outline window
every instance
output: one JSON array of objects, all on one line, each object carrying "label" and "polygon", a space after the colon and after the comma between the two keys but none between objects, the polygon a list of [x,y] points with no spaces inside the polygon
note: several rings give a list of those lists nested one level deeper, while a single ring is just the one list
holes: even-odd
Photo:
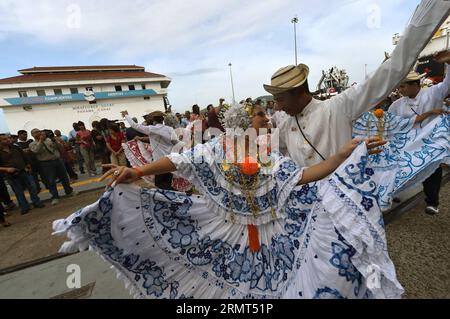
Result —
[{"label": "window", "polygon": [[115,87],[116,92],[118,92],[122,91],[122,87],[120,86],[115,86]]},{"label": "window", "polygon": [[86,91],[93,91],[93,87],[86,87]]},{"label": "window", "polygon": [[62,94],[62,89],[54,89],[54,94],[57,95],[62,95],[63,93]]},{"label": "window", "polygon": [[149,96],[145,96],[144,99],[145,100],[150,100],[150,97]]},{"label": "window", "polygon": [[95,100],[93,101],[89,101],[89,104],[97,104],[97,101]]},{"label": "window", "polygon": [[142,90],[146,90],[146,85],[144,84],[142,84]]},{"label": "window", "polygon": [[24,98],[28,97],[27,92],[25,91],[19,91],[18,94],[19,92],[19,97]]},{"label": "window", "polygon": [[79,93],[78,88],[70,88],[71,95],[72,94],[78,94]]},{"label": "window", "polygon": [[46,96],[46,94],[45,90],[37,90],[37,95],[40,96]]},{"label": "window", "polygon": [[134,91],[135,89],[135,85],[130,85],[128,86],[130,91]]}]

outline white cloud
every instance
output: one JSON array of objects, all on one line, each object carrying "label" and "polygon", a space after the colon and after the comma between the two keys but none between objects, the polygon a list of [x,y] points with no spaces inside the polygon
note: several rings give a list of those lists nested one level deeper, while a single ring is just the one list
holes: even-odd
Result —
[{"label": "white cloud", "polygon": [[[124,1],[90,0],[0,0],[0,42],[26,36],[37,45],[43,44],[52,48],[71,47],[73,56],[66,57],[66,64],[73,64],[71,58],[78,56],[92,57],[92,60],[108,63],[144,65],[149,71],[166,74],[173,78],[168,97],[179,112],[197,102],[203,106],[218,100],[222,96],[231,101],[231,90],[228,63],[232,61],[237,99],[265,94],[261,84],[268,82],[272,73],[281,66],[294,62],[292,18],[297,13],[300,19],[298,26],[300,55],[299,61],[307,63],[311,69],[310,83],[314,89],[322,70],[334,66],[347,69],[352,81],[361,81],[364,76],[364,64],[368,64],[369,71],[373,71],[382,60],[384,50],[392,50],[391,39],[393,33],[402,31],[414,6],[411,0],[295,1],[256,0],[246,1],[232,0],[192,1],[178,0],[155,1],[141,0]],[[369,28],[367,22],[373,5],[380,7],[379,28]],[[39,52],[37,51],[31,65],[39,65]],[[64,61],[64,57],[58,57],[58,61]]]}]

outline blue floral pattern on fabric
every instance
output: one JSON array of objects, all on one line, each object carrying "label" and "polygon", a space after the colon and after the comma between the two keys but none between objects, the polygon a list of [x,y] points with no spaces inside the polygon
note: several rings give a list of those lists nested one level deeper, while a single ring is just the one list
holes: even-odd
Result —
[{"label": "blue floral pattern on fabric", "polygon": [[370,209],[374,206],[373,201],[372,199],[365,197],[363,197],[361,204],[364,207],[366,211],[370,211]]},{"label": "blue floral pattern on fabric", "polygon": [[329,288],[330,287],[323,287],[325,288],[318,289],[313,299],[345,299],[338,290]]},{"label": "blue floral pattern on fabric", "polygon": [[183,248],[197,244],[198,236],[195,230],[194,226],[184,222],[179,222],[175,230],[171,230],[169,242],[171,243],[174,248]]},{"label": "blue floral pattern on fabric", "polygon": [[116,267],[123,268],[130,272],[135,274],[134,280],[141,283],[148,296],[161,297],[166,289],[170,289],[170,294],[172,298],[176,298],[178,293],[176,292],[177,282],[171,282],[167,281],[164,275],[164,270],[157,266],[156,263],[148,260],[141,261],[139,256],[135,254],[128,254],[114,245],[114,240],[111,235],[111,219],[112,203],[109,198],[112,190],[108,190],[99,201],[99,209],[87,214],[82,218],[77,217],[73,221],[73,225],[82,224],[87,226],[87,231],[91,236],[91,245],[102,252],[102,254],[113,262]]},{"label": "blue floral pattern on fabric", "polygon": [[[197,152],[199,157],[195,157],[195,151],[190,151],[185,154],[185,158],[190,158],[194,156],[191,166],[197,179],[202,192],[211,195],[216,203],[226,210],[230,210],[230,203],[235,214],[245,216],[252,216],[253,214],[245,196],[238,192],[233,192],[233,189],[240,189],[240,182],[244,179],[244,183],[255,177],[249,177],[241,174],[239,167],[232,165],[230,169],[226,172],[223,171],[222,163],[225,155],[218,140],[214,140],[211,147],[214,151],[215,155],[221,159],[210,164],[202,152]],[[255,203],[260,211],[259,216],[267,215],[271,213],[270,208],[277,204],[278,193],[296,176],[298,176],[300,170],[293,161],[289,159],[282,160],[277,169],[272,171],[270,175],[265,174],[261,169],[257,176],[258,182],[258,188],[262,194],[255,196]],[[218,181],[220,179],[224,180],[225,184],[229,184],[228,179],[231,176],[233,187],[224,188]],[[281,155],[277,152],[273,152],[271,156],[272,163],[278,162]]]},{"label": "blue floral pattern on fabric", "polygon": [[[393,171],[392,178],[388,177],[379,185],[376,191],[379,195],[377,201],[381,208],[386,209],[390,208],[394,195],[414,185],[421,182],[434,172],[441,162],[450,163],[450,115],[441,115],[423,128],[413,128],[415,118],[403,118],[385,111],[385,124],[383,136],[389,143],[383,147],[383,153],[370,156],[369,160],[370,168],[374,173]],[[362,115],[353,125],[353,136],[360,138],[378,135],[378,121],[371,112]],[[369,176],[371,173],[366,170],[365,174]]]},{"label": "blue floral pattern on fabric", "polygon": [[356,251],[341,235],[335,228],[335,231],[338,235],[338,242],[331,243],[331,246],[333,255],[331,259],[330,258],[330,263],[339,270],[339,276],[345,277],[346,280],[356,284],[354,291],[355,296],[359,296],[359,291],[362,284],[362,275],[351,262],[353,256],[355,255]]},{"label": "blue floral pattern on fabric", "polygon": [[[238,285],[243,284],[249,284],[251,289],[255,289],[263,291],[277,291],[281,284],[285,283],[294,266],[295,252],[300,248],[296,238],[302,234],[298,232],[291,236],[279,235],[273,237],[270,248],[263,244],[258,252],[251,252],[247,246],[241,253],[240,246],[231,247],[227,242],[220,240],[211,240],[209,236],[199,239],[198,229],[194,227],[187,228],[183,220],[174,218],[174,223],[159,223],[159,226],[167,230],[160,240],[165,239],[166,243],[170,245],[170,249],[178,251],[192,266],[204,266],[217,277],[230,284]],[[153,208],[151,204],[145,218],[149,227],[154,228],[154,224],[151,218],[151,211],[155,216],[173,216],[169,211],[176,208],[161,203],[153,198]],[[306,216],[304,220],[298,219],[286,225],[287,230],[297,224],[299,228],[307,222]],[[196,239],[186,246],[179,244],[181,235],[186,236],[185,244],[192,238]],[[178,234],[175,241],[171,234]],[[157,233],[164,233],[158,230],[152,229]]]}]

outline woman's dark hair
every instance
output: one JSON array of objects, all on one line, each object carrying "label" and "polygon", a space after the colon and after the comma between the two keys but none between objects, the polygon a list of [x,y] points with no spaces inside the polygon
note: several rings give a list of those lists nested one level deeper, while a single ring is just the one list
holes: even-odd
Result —
[{"label": "woman's dark hair", "polygon": [[106,130],[108,128],[109,120],[105,118],[102,118],[100,121],[100,127],[102,130]]},{"label": "woman's dark hair", "polygon": [[119,133],[120,132],[120,128],[117,124],[113,123],[109,123],[107,127],[112,130],[116,133]]},{"label": "woman's dark hair", "polygon": [[193,104],[192,111],[193,113],[197,115],[200,115],[200,109],[198,105],[196,103],[194,106]]},{"label": "woman's dark hair", "polygon": [[212,107],[213,109],[213,105],[211,104],[207,106],[207,111],[209,112]]},{"label": "woman's dark hair", "polygon": [[72,125],[75,131],[78,132],[80,130],[79,125],[79,123],[73,123],[73,125]]},{"label": "woman's dark hair", "polygon": [[98,121],[94,121],[93,120],[92,125],[93,128],[98,130],[99,128],[100,130],[100,122]]},{"label": "woman's dark hair", "polygon": [[79,126],[83,126],[86,127],[84,122],[80,121],[78,123]]}]

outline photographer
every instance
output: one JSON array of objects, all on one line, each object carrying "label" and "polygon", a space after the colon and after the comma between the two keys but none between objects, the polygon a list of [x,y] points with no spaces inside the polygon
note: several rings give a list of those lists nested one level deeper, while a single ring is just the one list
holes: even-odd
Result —
[{"label": "photographer", "polygon": [[58,130],[54,130],[54,139],[50,138],[57,143],[59,150],[61,158],[65,166],[67,172],[71,180],[74,181],[78,180],[78,176],[75,172],[73,168],[73,164],[76,159],[76,156],[71,145],[68,141],[68,138],[61,135],[61,132]]},{"label": "photographer", "polygon": [[30,175],[31,168],[26,157],[23,152],[19,147],[15,146],[9,136],[2,134],[0,137],[0,172],[5,174],[6,179],[12,188],[17,198],[21,211],[22,215],[27,214],[30,210],[30,206],[24,194],[25,186],[28,190],[32,201],[35,208],[41,208],[45,207],[38,196],[37,192],[36,185],[31,174]]},{"label": "photographer", "polygon": [[76,133],[76,143],[79,144],[81,153],[83,157],[84,162],[86,166],[85,168],[86,172],[88,172],[90,177],[96,177],[97,173],[95,165],[95,158],[94,151],[95,145],[90,131],[86,129],[85,124],[79,120],[78,125],[80,130]]},{"label": "photographer", "polygon": [[84,167],[84,161],[81,152],[80,148],[80,144],[76,143],[77,138],[77,134],[80,130],[78,123],[73,123],[73,129],[69,134],[69,143],[74,147],[76,156],[76,160],[78,164],[79,168],[80,174],[85,174]]},{"label": "photographer", "polygon": [[[42,131],[38,129],[33,129],[31,133],[35,141],[30,144],[31,151],[36,154],[36,156],[42,170],[46,176],[48,183],[49,190],[52,196],[52,205],[59,203],[59,196],[56,184],[57,177],[61,182],[67,195],[76,195],[71,186],[69,180],[65,167],[61,159],[58,149],[58,145],[54,140],[53,133]],[[53,137],[53,141],[50,137]]]}]

